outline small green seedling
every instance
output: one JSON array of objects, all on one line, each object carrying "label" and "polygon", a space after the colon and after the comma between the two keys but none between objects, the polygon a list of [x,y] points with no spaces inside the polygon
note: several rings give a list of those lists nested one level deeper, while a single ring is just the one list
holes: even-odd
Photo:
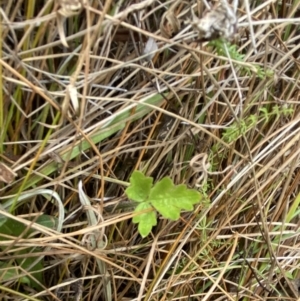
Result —
[{"label": "small green seedling", "polygon": [[138,223],[138,230],[142,237],[146,237],[151,231],[153,226],[157,224],[157,212],[161,214],[164,217],[173,220],[179,220],[181,209],[190,211],[194,209],[193,205],[199,203],[201,199],[201,194],[197,191],[193,189],[189,189],[183,184],[175,186],[169,177],[165,177],[153,186],[153,177],[147,177],[142,173],[138,171],[134,171],[130,179],[131,185],[127,188],[125,192],[129,199],[138,203],[139,203],[133,212],[137,214],[133,218],[133,223]]}]

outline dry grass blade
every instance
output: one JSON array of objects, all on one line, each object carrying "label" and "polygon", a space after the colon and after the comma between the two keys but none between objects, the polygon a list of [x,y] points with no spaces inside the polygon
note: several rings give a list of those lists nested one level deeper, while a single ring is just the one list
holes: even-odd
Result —
[{"label": "dry grass blade", "polygon": [[[0,300],[7,300],[152,300],[248,300],[297,300],[299,296],[299,261],[300,147],[299,142],[300,102],[300,17],[299,0],[233,1],[126,0],[92,1],[71,0],[41,1],[0,1],[0,72],[2,84],[0,101]],[[199,206],[192,212],[183,212],[179,221],[170,221],[159,215],[157,223],[150,236],[142,239],[133,220],[135,204],[127,199],[124,193],[134,169],[158,181],[167,176],[176,184],[184,184],[199,191],[203,197]]]}]

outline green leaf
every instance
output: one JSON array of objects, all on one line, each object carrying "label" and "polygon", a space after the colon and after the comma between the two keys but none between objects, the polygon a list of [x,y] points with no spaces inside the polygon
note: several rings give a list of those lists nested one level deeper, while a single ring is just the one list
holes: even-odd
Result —
[{"label": "green leaf", "polygon": [[149,209],[153,209],[153,208],[149,203],[145,202],[144,203],[140,203],[136,208],[134,212],[135,213],[140,213],[132,218],[133,223],[139,223],[138,228],[139,232],[142,237],[146,237],[151,231],[153,226],[157,224],[156,214],[154,210],[150,212],[141,213],[139,212]]},{"label": "green leaf", "polygon": [[296,279],[295,278],[291,272],[285,271],[285,276],[289,279],[294,280],[298,280]]},{"label": "green leaf", "polygon": [[[43,271],[42,273],[43,267],[43,263],[41,260],[37,261],[37,257],[29,257],[25,258],[26,254],[34,254],[35,252],[42,251],[37,249],[31,248],[29,248],[27,249],[22,250],[22,252],[18,252],[18,254],[24,254],[24,258],[22,259],[18,259],[16,260],[18,264],[22,269],[27,271],[32,277],[29,278],[29,282],[28,284],[39,291],[43,289],[42,288],[39,283],[43,283]],[[34,280],[36,279],[37,281]]]},{"label": "green leaf", "polygon": [[130,199],[137,202],[142,202],[146,201],[149,195],[151,188],[153,184],[153,178],[149,177],[147,177],[142,173],[138,171],[134,171],[130,179],[131,184],[125,191],[129,199]]},{"label": "green leaf", "polygon": [[[194,210],[193,205],[201,201],[201,195],[197,190],[189,189],[184,184],[175,186],[170,178],[166,177],[164,178],[153,186],[153,178],[144,176],[141,172],[135,171],[130,178],[131,185],[125,191],[129,199],[140,203],[133,212],[137,214],[132,219],[133,223],[138,224],[138,230],[142,237],[146,237],[157,223],[156,212],[157,211],[165,217],[174,220],[179,220],[181,210]],[[155,207],[156,211],[153,210]]]},{"label": "green leaf", "polygon": [[0,227],[6,222],[7,218],[5,216],[1,215],[0,216]]},{"label": "green leaf", "polygon": [[6,262],[0,261],[0,269],[1,279],[1,283],[12,280],[14,277],[15,279],[15,280],[20,278],[19,275],[20,274],[17,267],[13,266],[10,262]]},{"label": "green leaf", "polygon": [[[10,265],[6,265],[0,262],[0,275],[2,274],[1,270],[2,268],[5,273],[4,279],[0,277],[2,281],[7,281],[11,278],[14,278],[20,274],[20,268],[27,271],[32,277],[32,278],[26,276],[18,277],[17,279],[19,282],[28,284],[29,286],[38,290],[38,291],[43,290],[39,283],[43,283],[43,260],[37,260],[38,256],[26,257],[26,254],[33,254],[42,250],[35,248],[26,248],[14,253],[16,255],[25,255],[16,259],[16,266]],[[0,215],[0,234],[4,234],[10,236],[16,237],[20,237],[21,235],[25,238],[36,230],[30,229],[30,228],[26,230],[27,226],[22,223],[7,217]],[[56,229],[57,219],[49,215],[42,215],[37,218],[34,217],[36,223],[44,226],[49,228]],[[0,235],[0,241],[8,239]],[[32,216],[29,220],[34,218]]]},{"label": "green leaf", "polygon": [[[3,237],[1,234],[18,237],[26,230],[26,226],[22,223],[14,220],[10,218],[8,218],[1,216],[0,235],[0,241],[3,240],[7,240],[7,238]],[[27,231],[27,236],[29,232],[29,228]]]},{"label": "green leaf", "polygon": [[57,228],[58,220],[57,218],[49,215],[43,214],[38,217],[35,222],[36,223],[45,227],[55,230]]},{"label": "green leaf", "polygon": [[298,194],[296,198],[293,202],[285,218],[285,223],[290,223],[294,217],[295,218],[297,215],[298,211],[297,209],[299,208],[300,200],[300,194]]},{"label": "green leaf", "polygon": [[[10,262],[4,262],[0,261],[0,267],[1,283],[4,283],[8,281],[18,281],[25,284],[29,285],[30,287],[38,289],[39,291],[43,288],[33,279],[37,279],[41,284],[43,280],[41,271],[43,269],[43,266],[41,262],[39,262],[31,269],[27,272],[33,277],[31,278],[27,276],[20,276],[21,272],[20,268],[17,266],[12,265]],[[26,260],[17,259],[18,265],[23,269],[27,270],[26,269],[37,259],[33,257],[29,258],[24,259]],[[30,249],[26,249],[26,254],[31,253]],[[39,272],[34,273],[34,271],[38,271],[36,270],[40,270]],[[24,253],[23,251],[22,254]],[[20,254],[22,253],[17,253]]]},{"label": "green leaf", "polygon": [[182,185],[175,186],[170,178],[165,177],[153,187],[151,191],[149,196],[149,200],[156,210],[166,218],[173,220],[178,220],[180,216],[181,209],[192,211],[193,209],[193,205],[197,203],[201,200],[201,195],[197,190],[187,189],[186,185],[180,184]]},{"label": "green leaf", "polygon": [[[1,234],[18,237],[22,234],[23,234],[23,237],[26,237],[33,232],[33,229],[28,229],[26,230],[27,226],[22,223],[7,217],[0,215],[0,242],[1,240],[5,240],[8,238],[4,238]],[[35,223],[39,224],[46,227],[53,229],[55,229],[55,228],[57,224],[57,218],[55,218],[49,215],[42,215],[37,218],[35,218]],[[24,233],[22,232],[26,231],[26,234]],[[30,218],[28,219],[32,219],[34,218]]]}]

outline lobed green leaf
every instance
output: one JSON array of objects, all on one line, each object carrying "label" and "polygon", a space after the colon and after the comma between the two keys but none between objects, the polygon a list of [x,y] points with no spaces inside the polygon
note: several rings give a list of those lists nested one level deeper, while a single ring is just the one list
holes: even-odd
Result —
[{"label": "lobed green leaf", "polygon": [[157,224],[156,214],[154,210],[153,210],[149,212],[145,212],[141,213],[141,211],[149,210],[154,208],[147,202],[143,202],[145,203],[140,203],[136,208],[134,212],[135,213],[139,213],[133,217],[133,223],[138,223],[138,230],[142,237],[146,237],[151,231],[153,227]]},{"label": "lobed green leaf", "polygon": [[136,202],[146,202],[153,184],[153,178],[149,177],[147,177],[142,173],[138,171],[134,171],[130,179],[130,181],[131,185],[125,190],[125,192],[129,199],[130,199]]},{"label": "lobed green leaf", "polygon": [[181,210],[193,210],[193,205],[197,203],[201,200],[201,194],[195,190],[189,189],[183,184],[176,186],[173,184],[171,178],[164,178],[155,185],[150,192],[149,200],[155,209],[166,218],[173,220],[179,219]]}]

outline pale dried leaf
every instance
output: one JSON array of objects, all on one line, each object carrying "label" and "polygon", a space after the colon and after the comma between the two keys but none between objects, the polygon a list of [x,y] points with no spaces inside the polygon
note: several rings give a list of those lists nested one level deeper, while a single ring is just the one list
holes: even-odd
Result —
[{"label": "pale dried leaf", "polygon": [[71,102],[76,113],[76,115],[79,111],[79,105],[77,89],[72,85],[68,85],[67,90],[70,96]]},{"label": "pale dried leaf", "polygon": [[158,48],[157,44],[153,38],[151,37],[150,37],[147,42],[144,49],[144,54],[148,54],[149,55],[145,58],[150,61],[154,57],[155,53],[155,52]]},{"label": "pale dried leaf", "polygon": [[64,26],[63,26],[65,19],[65,17],[59,14],[57,16],[57,24],[59,36],[62,44],[64,46],[67,48],[69,47],[67,42],[66,39],[65,33],[64,30]]}]

